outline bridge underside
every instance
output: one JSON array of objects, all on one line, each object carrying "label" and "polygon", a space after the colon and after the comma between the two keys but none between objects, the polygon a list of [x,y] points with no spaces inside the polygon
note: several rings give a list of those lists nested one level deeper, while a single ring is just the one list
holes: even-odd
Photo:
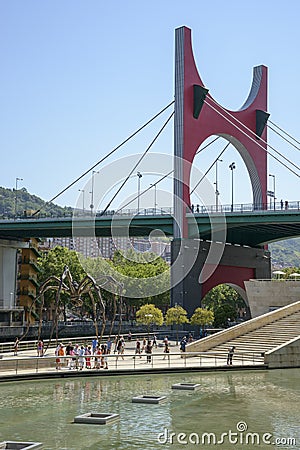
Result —
[{"label": "bridge underside", "polygon": [[[244,281],[257,278],[262,279],[269,279],[271,276],[271,266],[270,253],[263,249],[245,247],[230,245],[225,245],[220,261],[216,266],[212,276],[206,276],[206,273],[210,272],[212,265],[206,263],[209,251],[212,244],[206,241],[198,241],[191,239],[183,239],[183,246],[181,240],[173,240],[171,247],[172,273],[172,280],[171,303],[173,307],[176,304],[182,306],[187,312],[190,317],[196,308],[201,306],[201,299],[214,287],[220,284],[227,284],[235,286],[238,291],[247,302]],[[191,267],[190,271],[184,275],[184,271],[186,267]],[[196,261],[191,265],[191,260]],[[176,280],[181,280],[177,284]],[[251,305],[249,305],[251,313]]]},{"label": "bridge underside", "polygon": [[[86,237],[111,237],[112,233],[116,236],[146,236],[157,229],[169,237],[174,236],[173,217],[170,213],[161,215],[147,216],[140,215],[131,217],[111,216],[100,218],[54,218],[18,220],[6,220],[0,221],[0,239],[23,239],[35,237],[40,238],[81,236]],[[299,209],[292,211],[269,211],[237,213],[215,214],[187,214],[188,234],[189,238],[199,237],[203,240],[219,240],[224,241],[224,236],[228,243],[254,247],[261,247],[266,243],[300,236],[300,211]],[[212,229],[213,229],[216,237],[212,239]],[[222,238],[216,239],[219,233]]]}]

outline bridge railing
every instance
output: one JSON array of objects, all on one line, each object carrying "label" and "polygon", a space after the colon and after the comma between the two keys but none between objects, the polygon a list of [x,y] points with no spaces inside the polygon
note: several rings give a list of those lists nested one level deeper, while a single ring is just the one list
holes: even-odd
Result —
[{"label": "bridge railing", "polygon": [[268,213],[273,211],[276,213],[280,212],[295,211],[300,211],[300,201],[291,201],[289,202],[279,202],[264,204],[257,205],[252,203],[238,204],[234,204],[202,205],[193,205],[189,211],[191,213],[197,214],[220,213],[239,213],[237,214],[253,212]]},{"label": "bridge railing", "polygon": [[[154,208],[129,209],[109,210],[104,212],[100,210],[93,213],[87,210],[82,210],[76,209],[59,214],[55,214],[50,212],[41,212],[35,215],[21,214],[17,215],[9,214],[0,214],[0,220],[10,221],[34,219],[34,220],[45,219],[53,220],[54,219],[69,219],[74,217],[79,218],[93,219],[104,217],[127,216],[156,216],[173,215],[173,208],[169,206],[166,207]],[[268,213],[272,212],[276,213],[295,212],[300,212],[300,201],[281,201],[279,202],[258,205],[251,203],[228,204],[208,205],[191,205],[191,207],[187,209],[187,213],[198,214],[212,214],[219,213],[224,214],[235,213],[240,214],[252,212],[255,213]]]},{"label": "bridge railing", "polygon": [[41,220],[48,219],[50,220],[55,219],[69,219],[74,217],[79,218],[84,218],[91,219],[103,217],[122,216],[152,216],[171,215],[173,211],[172,207],[166,206],[168,207],[152,208],[129,209],[109,210],[104,212],[100,210],[93,213],[87,210],[83,211],[83,210],[74,209],[72,212],[68,211],[60,214],[48,212],[41,212],[37,214],[27,215],[29,214],[20,214],[16,215],[12,214],[0,214],[0,220],[8,220],[12,221],[19,220],[26,220],[31,219],[36,220],[43,219]]}]

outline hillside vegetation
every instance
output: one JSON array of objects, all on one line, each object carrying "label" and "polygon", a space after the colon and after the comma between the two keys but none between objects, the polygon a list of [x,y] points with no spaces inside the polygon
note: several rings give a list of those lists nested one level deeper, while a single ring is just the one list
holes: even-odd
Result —
[{"label": "hillside vegetation", "polygon": [[300,267],[300,238],[294,238],[296,239],[291,239],[283,241],[279,241],[275,243],[269,244],[269,249],[271,253],[272,259],[272,265],[275,267]]},{"label": "hillside vegetation", "polygon": [[24,216],[24,211],[35,210],[41,210],[41,213],[47,214],[60,215],[72,211],[72,208],[66,207],[63,208],[59,206],[52,203],[48,204],[43,200],[37,196],[31,194],[24,188],[19,189],[16,192],[15,189],[11,189],[0,187],[0,216],[9,218],[15,216]]}]

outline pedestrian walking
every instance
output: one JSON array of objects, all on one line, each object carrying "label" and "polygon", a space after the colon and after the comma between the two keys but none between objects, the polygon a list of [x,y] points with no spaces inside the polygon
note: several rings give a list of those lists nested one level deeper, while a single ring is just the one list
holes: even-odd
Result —
[{"label": "pedestrian walking", "polygon": [[73,364],[77,370],[78,368],[78,361],[80,348],[79,350],[79,344],[75,344],[75,348],[74,346],[73,351],[72,356],[73,354],[72,360]]},{"label": "pedestrian walking", "polygon": [[92,341],[92,352],[94,356],[96,349],[98,345],[98,340],[96,336]]},{"label": "pedestrian walking", "polygon": [[60,370],[61,368],[61,357],[65,356],[64,347],[62,343],[59,343],[55,351],[56,359],[56,370]]},{"label": "pedestrian walking", "polygon": [[107,344],[106,342],[107,348],[107,354],[110,354],[111,352],[112,342],[110,338],[110,336],[107,340]]},{"label": "pedestrian walking", "polygon": [[145,348],[145,352],[147,356],[147,363],[151,363],[151,359],[152,349],[151,341],[149,340]]},{"label": "pedestrian walking", "polygon": [[91,369],[91,356],[90,358],[92,351],[91,346],[86,346],[85,349],[85,357],[86,367],[87,369]]},{"label": "pedestrian walking", "polygon": [[227,365],[232,365],[232,361],[234,352],[235,350],[235,346],[231,346],[228,351],[227,360]]},{"label": "pedestrian walking", "polygon": [[108,369],[108,355],[107,357],[108,353],[107,344],[103,344],[101,347],[102,353],[102,366],[104,369]]},{"label": "pedestrian walking", "polygon": [[37,355],[38,357],[42,357],[43,356],[43,352],[44,346],[43,340],[39,340],[37,346]]},{"label": "pedestrian walking", "polygon": [[101,364],[102,352],[100,347],[98,346],[95,351],[95,362],[94,367],[95,369],[99,369],[101,368]]},{"label": "pedestrian walking", "polygon": [[152,343],[153,347],[157,348],[157,338],[155,334],[153,337],[153,339]]},{"label": "pedestrian walking", "polygon": [[170,354],[169,356],[170,352],[169,343],[170,342],[166,341],[164,343],[164,350],[165,356],[164,354],[163,360],[167,359],[166,358],[167,355],[169,361],[170,357]]},{"label": "pedestrian walking", "polygon": [[[186,351],[187,340],[186,336],[184,336],[180,343],[180,351],[183,353],[187,352]],[[183,358],[183,355],[181,355],[181,358]]]},{"label": "pedestrian walking", "polygon": [[121,336],[117,344],[117,355],[118,353],[117,360],[119,355],[120,356],[121,356],[124,361],[124,356],[123,356],[125,348],[125,342],[123,336]]},{"label": "pedestrian walking", "polygon": [[17,356],[18,354],[19,345],[20,341],[18,337],[16,337],[14,342],[14,346],[13,348],[14,352],[14,356]]},{"label": "pedestrian walking", "polygon": [[139,355],[140,358],[142,358],[141,353],[141,343],[139,339],[137,339],[136,343],[135,352],[135,356],[133,357],[134,359],[136,355]]},{"label": "pedestrian walking", "polygon": [[84,354],[85,356],[85,350],[83,345],[81,345],[80,349],[78,351],[78,366],[81,371],[84,367],[85,359]]},{"label": "pedestrian walking", "polygon": [[[65,355],[68,356],[70,356],[72,351],[73,351],[73,349],[72,342],[69,342],[66,347],[65,351]],[[66,358],[66,364],[69,369],[70,367],[70,359],[68,358]]]}]

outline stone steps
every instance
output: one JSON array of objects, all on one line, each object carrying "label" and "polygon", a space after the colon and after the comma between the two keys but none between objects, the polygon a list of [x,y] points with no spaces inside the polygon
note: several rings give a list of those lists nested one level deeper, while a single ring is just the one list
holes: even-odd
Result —
[{"label": "stone steps", "polygon": [[235,346],[235,356],[240,352],[251,352],[261,354],[266,352],[289,341],[294,338],[300,336],[300,311],[289,316],[279,319],[260,328],[230,340],[224,343],[215,346],[208,351],[213,352],[226,352],[230,346]]}]

